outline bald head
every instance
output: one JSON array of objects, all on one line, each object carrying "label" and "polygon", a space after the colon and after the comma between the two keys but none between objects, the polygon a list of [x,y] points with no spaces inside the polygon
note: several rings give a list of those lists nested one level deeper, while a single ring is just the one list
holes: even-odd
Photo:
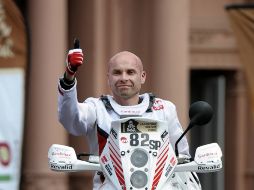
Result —
[{"label": "bald head", "polygon": [[143,66],[141,61],[139,57],[132,53],[127,51],[123,51],[123,52],[118,53],[109,60],[108,69],[108,83],[112,91],[113,95],[114,98],[117,103],[121,105],[134,105],[138,104],[139,97],[139,93],[141,88],[141,85],[144,84],[146,78],[146,74],[143,70]]},{"label": "bald head", "polygon": [[124,51],[120,52],[116,54],[109,60],[108,65],[108,70],[110,70],[110,67],[114,64],[124,64],[129,61],[132,60],[140,70],[141,71],[143,71],[143,66],[142,62],[140,58],[134,54],[128,51]]}]

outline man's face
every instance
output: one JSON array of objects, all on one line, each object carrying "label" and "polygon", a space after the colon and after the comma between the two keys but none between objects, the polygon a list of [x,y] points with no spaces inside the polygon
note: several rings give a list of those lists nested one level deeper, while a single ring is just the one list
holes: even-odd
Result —
[{"label": "man's face", "polygon": [[118,56],[109,63],[108,74],[108,79],[109,85],[115,98],[129,99],[139,94],[141,87],[141,86],[145,81],[146,76],[144,71],[143,70],[142,64],[140,60],[135,57],[134,55],[126,53],[122,53],[124,54]]}]

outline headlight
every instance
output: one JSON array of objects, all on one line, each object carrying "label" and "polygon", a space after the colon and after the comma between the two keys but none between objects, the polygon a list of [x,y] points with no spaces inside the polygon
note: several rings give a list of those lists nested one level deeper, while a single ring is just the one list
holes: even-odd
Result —
[{"label": "headlight", "polygon": [[146,165],[148,161],[148,157],[145,151],[141,149],[136,149],[132,154],[130,160],[131,158],[131,162],[134,166],[139,168],[144,166]]},{"label": "headlight", "polygon": [[138,188],[142,188],[146,186],[148,181],[148,177],[145,172],[141,171],[138,170],[138,171],[133,172],[130,178],[131,183],[133,187]]}]

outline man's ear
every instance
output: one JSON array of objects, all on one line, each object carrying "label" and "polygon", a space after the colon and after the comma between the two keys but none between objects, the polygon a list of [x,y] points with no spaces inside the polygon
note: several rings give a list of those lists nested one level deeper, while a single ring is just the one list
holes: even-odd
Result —
[{"label": "man's ear", "polygon": [[144,84],[146,79],[146,72],[144,71],[142,71],[141,78],[141,84]]},{"label": "man's ear", "polygon": [[110,88],[109,78],[109,74],[107,72],[107,83]]}]

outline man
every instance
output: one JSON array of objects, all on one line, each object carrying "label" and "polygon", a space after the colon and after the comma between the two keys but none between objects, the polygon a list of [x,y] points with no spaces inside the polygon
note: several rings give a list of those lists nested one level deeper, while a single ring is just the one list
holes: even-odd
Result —
[{"label": "man", "polygon": [[[174,104],[168,101],[156,98],[151,94],[147,93],[140,95],[140,90],[146,79],[146,75],[140,58],[131,52],[125,51],[118,53],[109,60],[107,78],[108,76],[108,83],[112,91],[112,96],[109,95],[98,98],[88,98],[83,103],[79,103],[77,99],[76,82],[75,75],[78,67],[82,65],[83,61],[83,54],[81,49],[74,49],[69,51],[67,59],[67,64],[66,71],[63,78],[60,79],[58,87],[60,93],[58,105],[59,120],[66,129],[69,132],[74,135],[84,135],[87,137],[89,144],[91,153],[97,154],[101,154],[106,142],[106,139],[110,131],[111,121],[121,118],[135,115],[145,117],[156,119],[163,120],[169,123],[169,132],[171,143],[174,145],[179,136],[182,134],[182,128],[179,122]],[[179,152],[182,154],[189,155],[189,150],[186,138],[184,138],[179,145]],[[105,185],[104,179],[96,173],[94,180],[94,189],[98,189]]]}]

